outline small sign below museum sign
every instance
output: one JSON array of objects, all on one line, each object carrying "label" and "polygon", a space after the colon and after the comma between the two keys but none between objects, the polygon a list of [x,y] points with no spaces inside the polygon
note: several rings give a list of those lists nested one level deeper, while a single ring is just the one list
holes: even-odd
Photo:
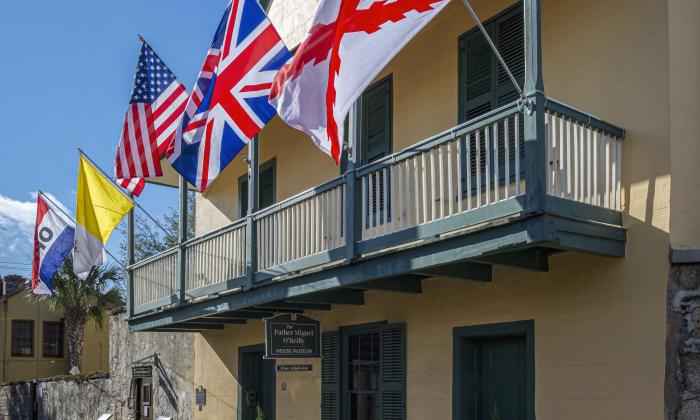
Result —
[{"label": "small sign below museum sign", "polygon": [[279,372],[305,372],[312,371],[312,365],[308,364],[297,364],[293,365],[277,365],[275,369]]},{"label": "small sign below museum sign", "polygon": [[304,315],[298,314],[283,314],[273,317],[265,319],[266,353],[265,357],[271,359],[296,358],[320,358],[320,322]]}]

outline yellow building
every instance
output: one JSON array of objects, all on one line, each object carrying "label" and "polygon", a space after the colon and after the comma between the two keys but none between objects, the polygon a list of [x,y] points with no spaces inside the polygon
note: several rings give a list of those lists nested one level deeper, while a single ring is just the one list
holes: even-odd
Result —
[{"label": "yellow building", "polygon": [[[45,378],[69,373],[68,344],[62,315],[50,312],[45,304],[28,299],[26,295],[26,288],[22,284],[2,289],[8,291],[0,297],[0,383]],[[86,328],[83,355],[83,372],[87,373],[108,371],[109,343],[108,320],[104,321],[101,329],[90,320]]]},{"label": "yellow building", "polygon": [[[254,420],[259,405],[268,420],[480,419],[603,420],[678,418],[699,418],[676,403],[673,384],[678,355],[667,349],[685,321],[669,324],[669,250],[700,250],[700,77],[700,2],[689,0],[522,0],[473,0],[473,5],[532,104],[532,113],[520,106],[514,89],[460,1],[453,1],[390,62],[359,101],[359,138],[347,165],[339,168],[304,135],[274,118],[261,133],[251,156],[252,179],[246,161],[238,157],[196,201],[196,237],[177,248],[133,265],[131,270],[129,310],[131,331],[193,331],[195,339],[195,386],[206,388],[206,401],[194,418]],[[286,312],[305,314],[321,322],[323,359],[263,359],[265,334],[262,318]],[[291,48],[302,40],[315,8],[316,0],[275,0],[268,14]],[[302,372],[282,365],[305,365]]]}]

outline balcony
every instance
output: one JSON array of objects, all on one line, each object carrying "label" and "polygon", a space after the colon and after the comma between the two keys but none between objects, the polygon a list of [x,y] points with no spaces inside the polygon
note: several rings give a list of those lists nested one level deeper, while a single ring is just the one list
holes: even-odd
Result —
[{"label": "balcony", "polygon": [[133,330],[199,330],[214,324],[199,322],[213,315],[226,313],[241,322],[269,311],[329,308],[331,304],[362,303],[364,289],[420,292],[421,280],[433,276],[457,277],[477,281],[490,281],[494,264],[546,272],[549,254],[566,251],[590,253],[617,258],[624,256],[626,236],[621,213],[621,165],[624,130],[535,92],[527,109],[516,101],[367,165],[350,169],[342,176],[280,202],[222,228],[187,241],[177,247],[130,266],[130,325]]}]

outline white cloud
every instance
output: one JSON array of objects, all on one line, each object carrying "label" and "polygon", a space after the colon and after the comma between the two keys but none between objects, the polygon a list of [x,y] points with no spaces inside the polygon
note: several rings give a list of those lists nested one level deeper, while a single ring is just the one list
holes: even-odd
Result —
[{"label": "white cloud", "polygon": [[[30,262],[32,253],[33,241],[33,233],[36,216],[36,192],[28,193],[33,199],[26,201],[17,200],[4,195],[0,194],[0,255],[5,260],[21,262]],[[67,211],[67,208],[58,200],[54,196],[47,194],[52,201],[58,206]],[[10,271],[0,269],[0,274],[4,271],[7,275]]]},{"label": "white cloud", "polygon": [[31,232],[36,216],[36,201],[23,201],[15,200],[9,197],[0,194],[0,227],[19,229],[26,230]]}]

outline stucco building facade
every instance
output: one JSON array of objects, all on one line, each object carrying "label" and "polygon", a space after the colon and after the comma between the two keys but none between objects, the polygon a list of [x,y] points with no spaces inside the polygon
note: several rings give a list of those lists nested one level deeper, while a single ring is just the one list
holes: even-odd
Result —
[{"label": "stucco building facade", "polygon": [[[485,59],[487,110],[476,109],[480,46],[474,24],[461,1],[453,1],[394,58],[365,93],[365,107],[381,102],[383,148],[376,160],[361,159],[365,149],[346,173],[318,150],[306,136],[275,117],[259,135],[256,165],[260,165],[261,198],[275,204],[251,215],[241,203],[249,167],[237,157],[196,201],[196,237],[186,245],[186,293],[171,270],[154,275],[145,272],[150,263],[175,264],[176,252],[137,264],[132,273],[131,330],[191,331],[194,335],[194,386],[206,388],[206,404],[195,408],[195,419],[253,419],[258,404],[268,419],[555,419],[698,419],[700,408],[682,400],[683,390],[694,392],[686,334],[695,307],[687,303],[700,285],[679,279],[676,263],[683,264],[683,278],[694,278],[700,241],[700,76],[700,4],[690,0],[590,1],[563,0],[479,1],[471,2],[537,107],[533,115],[515,106],[493,56]],[[263,318],[285,310],[302,312],[322,322],[324,359],[262,360]],[[309,28],[316,0],[274,0],[268,14],[291,49]],[[358,179],[357,252],[352,258],[338,257],[335,250],[348,248],[348,213],[335,209],[345,207],[349,179]],[[496,163],[474,163],[473,155],[487,131],[497,140],[485,159]],[[540,190],[539,206],[499,212],[510,202]],[[312,366],[304,372],[278,372],[275,366],[295,363]],[[259,270],[245,283],[249,253],[255,252]],[[237,250],[255,228],[257,247]],[[519,171],[542,165],[538,176]],[[509,29],[514,21],[526,34]],[[541,67],[531,65],[540,51]],[[368,143],[375,134],[363,132]]]}]

